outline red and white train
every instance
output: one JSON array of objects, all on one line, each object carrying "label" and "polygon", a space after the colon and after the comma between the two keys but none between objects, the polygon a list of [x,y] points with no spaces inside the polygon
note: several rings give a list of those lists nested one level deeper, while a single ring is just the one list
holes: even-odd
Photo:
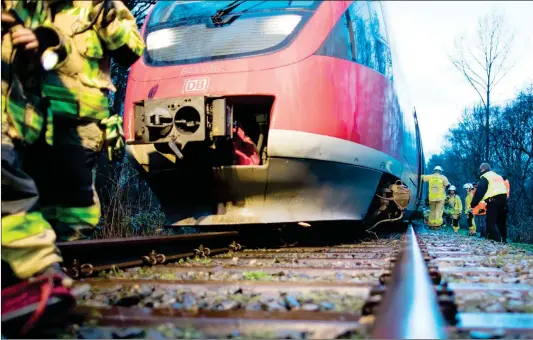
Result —
[{"label": "red and white train", "polygon": [[159,1],[148,16],[142,29],[147,48],[142,58],[130,69],[123,122],[129,151],[160,201],[169,221],[175,225],[194,226],[331,221],[374,221],[398,217],[400,211],[375,195],[391,195],[391,184],[400,179],[411,193],[404,217],[418,209],[422,195],[421,176],[424,162],[420,134],[413,106],[408,101],[392,44],[391,30],[386,26],[384,3],[369,1]]}]

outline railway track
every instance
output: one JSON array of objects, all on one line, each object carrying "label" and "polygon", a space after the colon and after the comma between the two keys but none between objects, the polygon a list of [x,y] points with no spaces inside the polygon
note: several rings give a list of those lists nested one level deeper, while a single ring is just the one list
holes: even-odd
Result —
[{"label": "railway track", "polygon": [[[533,256],[511,247],[448,233],[429,232],[410,226],[404,235],[390,236],[376,240],[329,246],[242,249],[239,243],[246,244],[236,232],[212,233],[172,237],[161,241],[156,238],[126,241],[122,248],[114,248],[115,241],[106,241],[107,256],[99,256],[97,261],[81,256],[90,249],[98,249],[96,242],[87,242],[83,246],[61,245],[63,253],[68,247],[69,271],[79,273],[75,289],[79,304],[67,327],[50,325],[44,336],[71,338],[279,338],[302,339],[349,338],[492,338],[496,337],[533,338],[532,294],[533,277],[531,267]],[[80,263],[92,265],[92,272],[82,270]],[[126,250],[119,257],[115,256],[120,249]]]},{"label": "railway track", "polygon": [[429,267],[435,278],[447,283],[447,290],[454,294],[447,297],[442,295],[441,303],[450,307],[449,301],[453,300],[457,309],[456,324],[449,328],[449,337],[459,339],[470,338],[495,339],[499,338],[516,339],[533,339],[533,254],[524,250],[498,243],[446,232],[420,232],[419,236],[423,249],[429,257]]}]

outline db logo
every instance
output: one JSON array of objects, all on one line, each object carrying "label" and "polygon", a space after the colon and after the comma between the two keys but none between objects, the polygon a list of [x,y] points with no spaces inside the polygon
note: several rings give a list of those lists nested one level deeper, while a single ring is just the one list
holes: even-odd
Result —
[{"label": "db logo", "polygon": [[184,84],[184,92],[203,92],[207,90],[209,83],[209,78],[205,77],[204,78],[188,79]]}]

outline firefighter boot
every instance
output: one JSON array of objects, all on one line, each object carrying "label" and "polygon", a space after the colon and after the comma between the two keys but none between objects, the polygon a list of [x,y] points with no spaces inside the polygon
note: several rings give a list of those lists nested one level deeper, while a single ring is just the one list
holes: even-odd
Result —
[{"label": "firefighter boot", "polygon": [[11,337],[18,337],[23,336],[36,329],[39,324],[45,321],[61,320],[70,312],[75,305],[75,299],[70,290],[73,282],[69,277],[62,272],[58,264],[54,264],[29,279],[21,281],[2,290],[1,294],[2,298],[1,304],[2,308],[2,326],[4,335]]}]

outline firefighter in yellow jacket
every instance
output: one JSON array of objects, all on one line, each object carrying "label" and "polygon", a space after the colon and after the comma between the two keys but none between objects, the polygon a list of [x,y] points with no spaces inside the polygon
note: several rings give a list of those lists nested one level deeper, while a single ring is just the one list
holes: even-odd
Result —
[{"label": "firefighter in yellow jacket", "polygon": [[462,213],[462,202],[460,197],[456,193],[456,187],[452,185],[449,189],[449,194],[446,199],[446,211],[448,215],[452,218],[452,230],[456,233],[460,230],[459,221],[460,217]]},{"label": "firefighter in yellow jacket", "polygon": [[111,80],[110,67],[110,58],[121,65],[129,67],[141,56],[145,46],[139,33],[135,18],[121,1],[83,1],[57,0],[53,3],[55,14],[54,23],[70,41],[72,50],[66,62],[45,77],[43,87],[44,94],[49,98],[54,118],[54,145],[52,149],[43,142],[33,149],[31,170],[36,179],[42,197],[43,211],[56,230],[59,240],[66,241],[90,238],[100,218],[100,204],[95,189],[93,172],[100,151],[106,144],[110,158],[120,156],[124,146],[121,117],[115,115],[110,117],[109,106],[109,95],[116,90]]},{"label": "firefighter in yellow jacket", "polygon": [[[59,264],[62,260],[59,250],[55,246],[56,235],[51,226],[44,218],[39,209],[39,194],[33,178],[24,171],[24,161],[27,156],[28,147],[41,138],[46,142],[51,143],[51,137],[46,128],[50,113],[48,103],[42,95],[42,79],[45,70],[61,66],[66,60],[69,49],[62,34],[52,25],[50,9],[44,1],[2,1],[2,37],[1,41],[2,111],[2,192],[1,196],[2,224],[2,315],[3,333],[15,337],[27,332],[48,309],[45,307],[59,303],[64,306],[73,305],[74,300],[69,291],[69,279],[61,271]],[[14,326],[10,323],[16,320],[18,326]],[[61,311],[57,309],[53,312],[57,315]],[[41,303],[44,309],[37,308]],[[22,320],[23,327],[19,328]]]},{"label": "firefighter in yellow jacket", "polygon": [[467,194],[465,198],[465,214],[467,218],[467,222],[469,229],[469,235],[471,236],[475,236],[476,234],[476,226],[473,211],[471,207],[470,207],[474,194],[474,188],[472,184],[471,183],[467,183],[462,187],[466,190]]},{"label": "firefighter in yellow jacket", "polygon": [[429,227],[436,228],[440,228],[443,224],[443,218],[444,204],[446,197],[445,190],[449,185],[448,179],[442,174],[443,170],[439,165],[434,168],[434,173],[430,175],[423,175],[422,177],[423,181],[429,183],[429,197],[428,197],[430,208]]}]

